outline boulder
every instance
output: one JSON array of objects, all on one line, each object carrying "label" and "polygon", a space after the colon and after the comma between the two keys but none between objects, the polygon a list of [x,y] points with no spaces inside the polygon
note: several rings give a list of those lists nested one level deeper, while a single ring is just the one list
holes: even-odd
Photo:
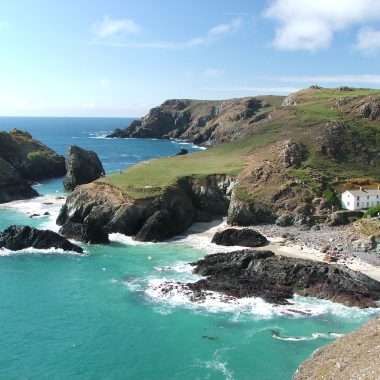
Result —
[{"label": "boulder", "polygon": [[16,251],[31,247],[37,249],[48,249],[50,248],[61,249],[65,251],[73,251],[79,253],[83,253],[83,249],[80,247],[72,243],[62,236],[50,230],[41,230],[27,226],[14,226],[7,227],[0,235],[0,248],[5,248],[14,251]]},{"label": "boulder", "polygon": [[356,306],[362,308],[377,307],[376,301],[380,300],[380,283],[359,272],[355,272],[342,265],[332,265],[322,262],[274,255],[272,251],[256,251],[247,249],[238,251],[212,254],[192,264],[194,268],[194,273],[208,277],[194,283],[187,284],[193,292],[214,291],[221,292],[229,296],[240,298],[245,297],[260,297],[269,302],[277,304],[287,304],[294,294],[315,297],[341,303],[348,306]]},{"label": "boulder", "polygon": [[74,190],[79,185],[90,183],[99,178],[105,174],[102,164],[98,156],[95,152],[85,150],[77,146],[69,146],[66,162],[66,167],[67,173],[64,179],[64,188],[69,191]]},{"label": "boulder", "polygon": [[177,156],[180,155],[184,155],[188,154],[188,150],[184,148],[181,148],[179,152],[178,151]]},{"label": "boulder", "polygon": [[256,231],[252,229],[246,228],[240,229],[230,228],[223,231],[215,233],[213,237],[212,242],[218,245],[231,246],[257,247],[260,247],[268,244],[268,240],[263,235]]}]

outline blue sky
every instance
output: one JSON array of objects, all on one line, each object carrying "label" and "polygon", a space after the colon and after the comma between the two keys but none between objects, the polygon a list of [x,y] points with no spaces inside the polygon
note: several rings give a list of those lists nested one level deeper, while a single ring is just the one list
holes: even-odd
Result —
[{"label": "blue sky", "polygon": [[343,85],[380,88],[380,0],[275,0],[271,1],[235,0],[195,0],[188,2],[165,0],[68,0],[62,1],[32,0],[1,0],[0,8],[0,115],[85,116],[141,116],[151,108],[170,98],[220,99],[261,94],[285,94],[313,84],[330,87]]}]

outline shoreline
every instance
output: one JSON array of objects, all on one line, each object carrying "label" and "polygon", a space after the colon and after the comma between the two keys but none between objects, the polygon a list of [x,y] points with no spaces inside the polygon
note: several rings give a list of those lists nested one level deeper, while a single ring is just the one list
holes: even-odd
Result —
[{"label": "shoreline", "polygon": [[[252,228],[263,234],[268,239],[269,243],[267,246],[253,248],[237,246],[221,246],[211,243],[211,239],[216,232],[219,232],[232,227],[228,225],[225,220],[216,219],[209,223],[195,223],[190,227],[186,231],[185,237],[195,237],[199,239],[208,239],[208,245],[212,244],[213,250],[226,251],[231,251],[239,249],[267,250],[271,250],[277,255],[285,256],[322,262],[325,255],[320,249],[307,247],[308,246],[297,244],[289,244],[286,239],[280,236],[273,236],[266,231],[272,225],[264,225],[250,226],[247,228]],[[361,272],[371,278],[380,282],[380,267],[366,262],[358,257],[348,256],[345,260],[340,259],[335,263],[330,263],[330,265],[344,265],[353,270]],[[233,227],[234,228],[243,228],[241,227]]]}]

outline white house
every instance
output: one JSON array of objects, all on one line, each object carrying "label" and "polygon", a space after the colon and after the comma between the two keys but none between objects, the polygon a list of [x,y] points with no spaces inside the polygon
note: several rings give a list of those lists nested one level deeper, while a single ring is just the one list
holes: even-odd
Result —
[{"label": "white house", "polygon": [[341,194],[341,198],[342,208],[354,211],[357,210],[369,208],[380,204],[380,187],[376,190],[366,190],[361,188],[358,190],[348,190]]}]

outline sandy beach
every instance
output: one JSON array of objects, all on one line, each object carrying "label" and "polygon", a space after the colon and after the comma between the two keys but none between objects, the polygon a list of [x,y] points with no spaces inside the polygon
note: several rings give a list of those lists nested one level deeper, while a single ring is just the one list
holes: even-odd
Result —
[{"label": "sandy beach", "polygon": [[[272,251],[277,255],[279,255],[318,261],[323,261],[325,254],[320,251],[320,250],[296,244],[290,244],[285,239],[280,236],[266,236],[261,230],[260,226],[253,226],[252,228],[256,229],[265,235],[270,243],[264,247],[256,248],[251,249],[267,249]],[[211,240],[214,234],[230,227],[227,224],[225,220],[217,219],[209,223],[194,223],[186,232],[186,237],[195,237],[209,240],[209,244],[218,247],[222,250],[227,247],[217,246],[211,243]],[[331,265],[342,264],[355,271],[359,271],[380,282],[380,266],[372,265],[356,257],[349,257],[344,260],[340,260],[336,263],[332,263]],[[241,249],[246,247],[233,246],[235,247],[228,247],[229,250]]]}]

